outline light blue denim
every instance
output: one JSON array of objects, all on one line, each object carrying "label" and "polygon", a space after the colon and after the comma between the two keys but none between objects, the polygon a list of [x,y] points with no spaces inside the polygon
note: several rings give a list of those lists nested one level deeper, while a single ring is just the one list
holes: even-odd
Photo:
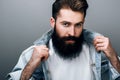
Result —
[{"label": "light blue denim", "polygon": [[[93,71],[94,77],[95,75],[95,80],[120,80],[120,75],[113,67],[110,63],[108,59],[105,56],[103,52],[97,52],[94,47],[93,44],[93,40],[95,36],[100,35],[101,35],[101,34],[91,31],[90,31],[86,29],[85,30],[84,28],[83,33],[85,40],[85,42],[89,45],[90,51],[90,53],[92,53],[90,56],[92,60],[92,64],[91,65]],[[10,80],[19,80],[21,75],[21,73],[25,66],[28,62],[29,61],[34,48],[34,46],[39,45],[48,45],[49,41],[51,38],[52,32],[53,34],[53,29],[51,29],[46,33],[45,33],[42,37],[33,43],[35,44],[24,51],[23,52],[20,57],[18,62],[12,71],[13,72],[11,72],[7,75],[7,79]],[[42,62],[39,67],[35,70],[30,79],[31,80],[50,80],[49,75],[47,75],[47,72],[46,67],[48,66],[45,66],[45,62]]]}]

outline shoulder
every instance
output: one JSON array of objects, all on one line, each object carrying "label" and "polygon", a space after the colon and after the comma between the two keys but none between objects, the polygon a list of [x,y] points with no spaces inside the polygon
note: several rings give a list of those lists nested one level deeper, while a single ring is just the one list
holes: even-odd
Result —
[{"label": "shoulder", "polygon": [[[20,57],[21,59],[22,60],[26,63],[29,61],[32,55],[35,45],[33,45],[23,51]],[[20,60],[20,59],[19,58],[19,60]]]},{"label": "shoulder", "polygon": [[84,39],[87,43],[92,43],[95,37],[101,35],[103,35],[99,33],[91,30],[85,29],[83,29],[83,33]]},{"label": "shoulder", "polygon": [[34,42],[33,45],[23,51],[20,57],[21,58],[27,62],[28,62],[33,52],[35,46],[38,45],[36,46],[41,45],[47,45],[47,44],[51,38],[52,32],[53,34],[53,29],[50,29],[50,30],[46,32],[46,33],[41,36],[43,37],[41,37]]},{"label": "shoulder", "polygon": [[49,41],[50,40],[53,33],[53,29],[48,30],[46,33],[45,33],[38,39],[32,44],[38,45],[41,45],[42,44],[46,45]]}]

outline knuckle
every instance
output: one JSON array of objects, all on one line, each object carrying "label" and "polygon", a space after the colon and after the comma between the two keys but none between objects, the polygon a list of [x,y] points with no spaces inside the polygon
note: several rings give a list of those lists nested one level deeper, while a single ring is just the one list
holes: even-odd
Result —
[{"label": "knuckle", "polygon": [[110,38],[106,37],[106,40],[109,41],[109,39]]},{"label": "knuckle", "polygon": [[38,48],[37,47],[36,45],[34,48],[34,49],[36,52]]},{"label": "knuckle", "polygon": [[46,45],[39,45],[42,47],[46,47]]}]

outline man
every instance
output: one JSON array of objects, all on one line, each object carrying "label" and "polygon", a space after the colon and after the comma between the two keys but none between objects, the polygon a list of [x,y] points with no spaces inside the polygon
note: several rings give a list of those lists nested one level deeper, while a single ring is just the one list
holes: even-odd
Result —
[{"label": "man", "polygon": [[36,41],[34,45],[29,48],[22,53],[19,60],[17,64],[11,73],[9,73],[8,77],[9,79],[18,80],[26,80],[30,79],[41,80],[120,80],[120,62],[118,58],[117,54],[112,47],[111,42],[110,44],[109,38],[105,37],[102,35],[95,32],[87,31],[89,30],[84,29],[84,25],[83,27],[85,21],[86,11],[88,7],[87,1],[85,0],[57,0],[53,3],[52,12],[52,16],[50,20],[50,21],[52,28],[50,31],[43,35],[40,39]]}]

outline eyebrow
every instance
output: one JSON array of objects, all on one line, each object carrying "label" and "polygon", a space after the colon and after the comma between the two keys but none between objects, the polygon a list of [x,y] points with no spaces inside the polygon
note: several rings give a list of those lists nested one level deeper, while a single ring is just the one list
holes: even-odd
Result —
[{"label": "eyebrow", "polygon": [[78,24],[83,24],[85,22],[80,21],[82,22],[75,23]]},{"label": "eyebrow", "polygon": [[[71,24],[73,22],[66,21],[62,21],[59,23],[66,23]],[[81,21],[76,23],[75,22],[75,26],[77,24],[83,24],[85,22]]]},{"label": "eyebrow", "polygon": [[72,22],[65,21],[61,21],[63,22],[59,22],[63,24],[64,23],[72,24],[70,23]]}]

